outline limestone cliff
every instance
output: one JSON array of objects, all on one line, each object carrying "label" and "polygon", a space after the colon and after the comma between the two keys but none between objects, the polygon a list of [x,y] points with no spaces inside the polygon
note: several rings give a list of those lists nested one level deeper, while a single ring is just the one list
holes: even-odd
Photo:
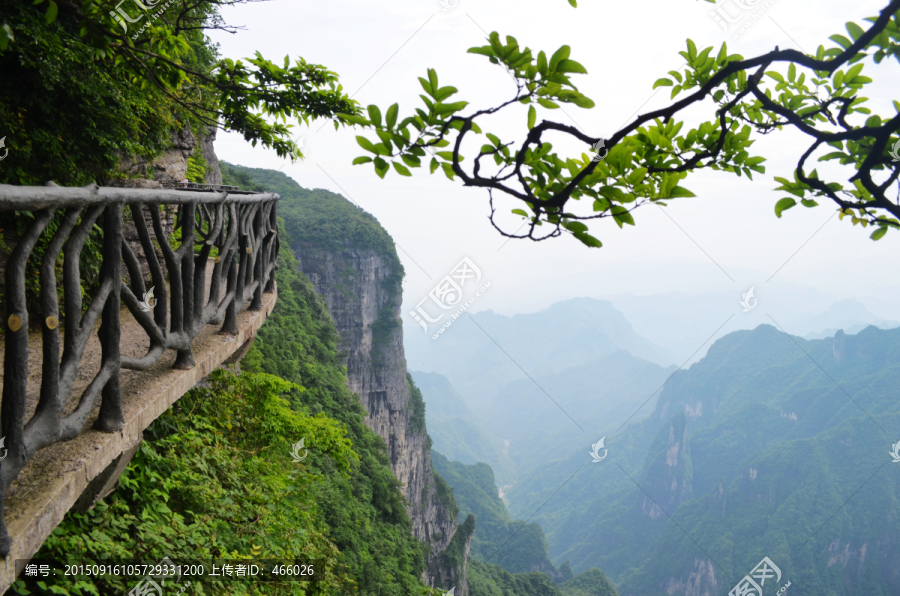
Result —
[{"label": "limestone cliff", "polygon": [[400,318],[402,269],[395,255],[366,246],[352,246],[349,239],[326,247],[308,240],[291,242],[302,270],[327,302],[330,313],[341,338],[341,350],[345,353],[348,379],[351,390],[358,394],[368,414],[365,422],[386,441],[394,476],[400,480],[415,536],[430,546],[424,581],[430,585],[448,589],[455,586],[457,596],[467,596],[468,590],[465,580],[465,562],[474,526],[474,517],[466,539],[463,535],[454,544],[455,557],[445,556],[457,530],[457,509],[449,487],[432,469],[430,454],[431,445],[424,424],[424,404],[407,375]]},{"label": "limestone cliff", "polygon": [[222,176],[218,159],[215,153],[213,143],[216,137],[216,130],[213,126],[207,128],[204,135],[199,137],[192,133],[190,126],[186,126],[181,130],[173,131],[170,137],[170,147],[155,159],[149,160],[144,157],[122,155],[119,170],[126,177],[110,180],[107,185],[141,188],[156,188],[175,185],[183,181],[188,171],[188,160],[197,150],[202,154],[206,162],[206,172],[204,182],[211,184],[222,184]]}]

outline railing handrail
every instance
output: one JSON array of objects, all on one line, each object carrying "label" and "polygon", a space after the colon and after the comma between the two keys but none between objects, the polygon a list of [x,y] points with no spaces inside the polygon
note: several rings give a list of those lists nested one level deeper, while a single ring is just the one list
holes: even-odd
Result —
[{"label": "railing handrail", "polygon": [[236,203],[253,203],[280,199],[279,194],[262,192],[199,190],[168,188],[151,189],[110,187],[101,187],[94,184],[81,187],[65,187],[52,184],[45,186],[21,186],[0,184],[0,211],[27,211],[44,209],[50,207],[56,208],[79,207],[90,205],[105,205],[118,203],[173,204],[199,203],[204,204]]}]

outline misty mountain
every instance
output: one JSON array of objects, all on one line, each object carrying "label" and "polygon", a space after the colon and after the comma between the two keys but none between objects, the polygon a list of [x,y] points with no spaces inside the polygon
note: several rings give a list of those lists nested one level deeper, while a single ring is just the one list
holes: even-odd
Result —
[{"label": "misty mountain", "polygon": [[506,316],[489,311],[472,314],[465,313],[435,340],[415,324],[409,324],[408,317],[404,326],[404,342],[410,369],[442,373],[464,397],[472,410],[482,416],[484,400],[511,381],[556,373],[568,368],[585,365],[619,350],[624,350],[637,357],[664,366],[671,364],[673,358],[664,350],[634,331],[628,320],[607,301],[588,298],[576,298],[554,304],[548,308],[535,313]]},{"label": "misty mountain", "polygon": [[449,460],[469,464],[486,463],[503,478],[504,483],[510,483],[515,475],[508,457],[503,453],[502,442],[485,431],[482,422],[471,412],[463,397],[458,394],[447,378],[440,374],[411,371],[411,375],[422,394],[426,404],[426,423],[435,450],[445,455]]},{"label": "misty mountain", "polygon": [[718,292],[695,295],[672,292],[638,296],[630,294],[613,295],[606,298],[633,324],[635,331],[661,347],[673,355],[673,362],[678,365],[691,364],[700,360],[715,340],[738,329],[753,329],[762,324],[781,326],[786,332],[812,339],[831,337],[839,329],[855,334],[871,324],[883,329],[895,328],[900,322],[888,320],[872,312],[858,301],[850,299],[835,302],[821,292],[798,285],[773,283],[754,286],[755,307],[746,313],[741,304],[743,295],[749,288],[736,289],[732,292]]},{"label": "misty mountain", "polygon": [[509,491],[510,514],[538,521],[545,531],[553,561],[569,560],[575,572],[598,566],[614,580],[621,595],[668,594],[725,594],[763,558],[768,555],[784,574],[783,580],[801,587],[797,594],[900,594],[900,516],[900,465],[893,463],[888,451],[900,437],[900,329],[885,331],[870,326],[856,336],[839,333],[833,338],[810,340],[789,336],[768,324],[751,331],[736,331],[717,341],[700,362],[675,374],[665,386],[651,414],[607,438],[609,458],[597,464],[578,451],[531,472]]},{"label": "misty mountain", "polygon": [[642,408],[643,416],[653,409],[659,389],[677,367],[664,368],[619,350],[590,363],[566,369],[558,373],[508,383],[483,403],[483,420],[490,421],[489,432],[505,441],[507,454],[519,475],[543,463],[567,456],[575,449],[585,452],[604,435],[611,434]]},{"label": "misty mountain", "polygon": [[849,299],[833,303],[827,311],[798,322],[799,333],[810,330],[805,336],[806,339],[821,339],[833,336],[838,330],[842,330],[847,334],[857,334],[868,326],[873,325],[882,329],[890,329],[900,326],[900,322],[883,319],[869,311],[865,306],[853,299]]}]

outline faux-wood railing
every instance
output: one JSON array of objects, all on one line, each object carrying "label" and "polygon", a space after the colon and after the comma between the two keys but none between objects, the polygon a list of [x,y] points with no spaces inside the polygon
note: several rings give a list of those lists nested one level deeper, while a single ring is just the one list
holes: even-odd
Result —
[{"label": "faux-wood railing", "polygon": [[[46,446],[77,437],[83,431],[99,397],[99,415],[92,428],[106,432],[119,431],[124,425],[119,377],[120,368],[144,370],[155,364],[166,350],[176,350],[175,368],[186,369],[193,367],[192,341],[207,324],[222,324],[222,333],[238,333],[236,315],[249,300],[249,310],[261,310],[263,292],[274,291],[274,270],[279,244],[276,210],[278,194],[161,189],[136,189],[101,187],[60,187],[51,183],[42,187],[0,185],[0,212],[32,212],[33,218],[9,255],[5,273],[5,351],[0,431],[9,454],[0,463],[0,556],[9,554],[11,542],[3,516],[3,496],[33,455]],[[39,398],[34,413],[26,420],[26,399],[28,391],[29,321],[25,284],[28,260],[41,237],[47,242],[40,264],[38,307],[32,304],[33,328],[40,327],[43,351]],[[89,307],[83,310],[80,254],[97,221],[102,229],[102,262]],[[99,318],[98,336],[102,350],[100,368],[81,395],[75,409],[64,415],[84,350]],[[150,338],[150,348],[144,356],[133,358],[120,354],[120,313],[122,301]],[[138,236],[142,254],[137,256],[122,232],[125,207]],[[162,220],[167,208],[175,213],[173,232],[180,231],[181,243],[174,249]],[[147,291],[140,259],[144,259],[157,300],[150,309],[142,302]],[[60,309],[56,278],[62,253],[63,343],[60,357]],[[206,270],[211,261],[213,265],[208,291]]]}]

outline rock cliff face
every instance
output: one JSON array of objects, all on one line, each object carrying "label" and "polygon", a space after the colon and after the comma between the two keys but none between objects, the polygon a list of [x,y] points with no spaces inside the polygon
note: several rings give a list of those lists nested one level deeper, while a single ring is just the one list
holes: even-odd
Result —
[{"label": "rock cliff face", "polygon": [[424,425],[424,409],[420,420],[408,384],[400,318],[401,296],[399,272],[372,249],[346,247],[339,250],[327,250],[298,243],[293,248],[300,262],[300,267],[327,302],[330,313],[341,338],[341,350],[345,353],[349,387],[358,394],[368,414],[365,423],[386,441],[394,476],[403,484],[402,489],[408,503],[407,509],[416,538],[430,546],[424,580],[430,585],[449,589],[462,579],[455,592],[459,596],[468,596],[465,580],[465,561],[474,526],[474,517],[467,539],[453,549],[461,551],[454,557],[443,556],[457,531],[457,511],[451,493],[440,490],[443,481],[433,472],[430,456],[430,445]]},{"label": "rock cliff face", "polygon": [[206,130],[205,135],[198,138],[187,125],[185,129],[171,133],[171,146],[160,156],[152,160],[148,160],[140,156],[123,156],[118,169],[129,178],[109,181],[108,185],[138,188],[156,188],[178,184],[185,178],[188,168],[188,160],[196,151],[200,151],[206,161],[206,173],[204,182],[211,184],[222,184],[222,177],[219,162],[214,150],[213,143],[216,137],[216,129],[211,127]]}]

